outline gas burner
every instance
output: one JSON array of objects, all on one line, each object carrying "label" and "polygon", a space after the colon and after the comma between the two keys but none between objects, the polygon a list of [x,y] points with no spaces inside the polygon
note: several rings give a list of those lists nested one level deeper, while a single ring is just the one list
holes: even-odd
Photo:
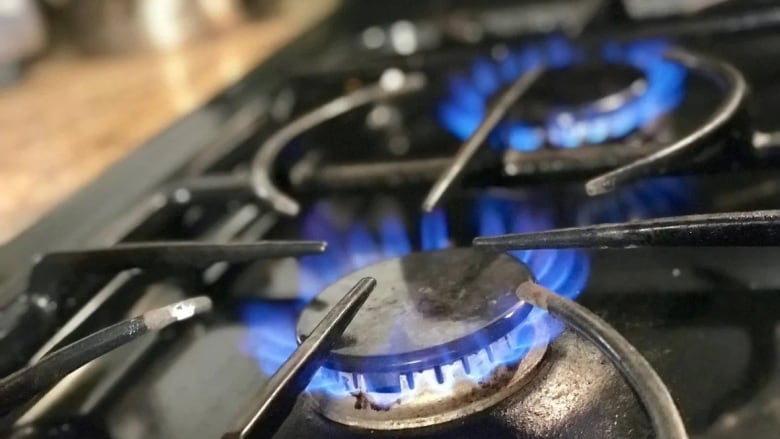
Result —
[{"label": "gas burner", "polygon": [[344,294],[343,286],[367,276],[377,279],[377,287],[344,333],[341,344],[334,349],[309,390],[324,415],[338,422],[367,428],[398,429],[444,422],[488,407],[503,399],[525,381],[541,357],[548,340],[543,319],[529,319],[530,307],[518,300],[514,292],[518,285],[534,278],[527,267],[508,255],[484,253],[470,249],[450,249],[415,253],[381,262],[350,274],[330,286],[314,299],[301,315],[298,322],[298,338],[303,340]]},{"label": "gas burner", "polygon": [[[296,348],[295,321],[304,306],[330,285],[349,274],[385,260],[402,257],[418,251],[433,252],[468,242],[474,237],[547,230],[565,224],[590,224],[601,221],[624,221],[628,219],[647,218],[688,212],[694,194],[689,182],[678,179],[660,179],[646,182],[603,198],[582,200],[578,198],[560,202],[573,208],[570,212],[557,212],[548,207],[552,194],[510,198],[494,192],[467,199],[464,205],[446,206],[413,219],[407,218],[401,205],[387,198],[380,198],[358,210],[348,201],[322,200],[309,207],[302,216],[300,237],[326,240],[329,245],[323,256],[307,255],[299,259],[296,300],[282,301],[256,301],[242,306],[242,320],[251,328],[243,349],[255,359],[263,372],[271,376]],[[512,252],[508,253],[529,269],[539,284],[568,298],[576,298],[587,285],[590,269],[590,259],[586,253],[572,249],[545,249]],[[461,224],[455,228],[451,218],[462,218]]]},{"label": "gas burner", "polygon": [[[537,150],[546,143],[559,148],[574,148],[586,144],[599,144],[611,139],[619,139],[653,123],[677,107],[683,101],[686,70],[682,65],[665,57],[666,44],[655,41],[642,41],[625,44],[610,43],[602,46],[599,54],[585,54],[585,50],[557,37],[544,43],[527,46],[519,50],[506,51],[495,61],[483,57],[474,62],[469,73],[451,78],[449,92],[438,112],[440,122],[459,139],[466,139],[473,134],[500,90],[537,66],[547,69],[522,98],[522,108],[512,110],[507,119],[492,131],[493,146],[523,151]],[[583,83],[591,84],[588,88],[579,87]]]},{"label": "gas burner", "polygon": [[[388,259],[403,257],[414,252],[443,250],[454,244],[468,242],[476,236],[550,229],[558,223],[554,213],[540,209],[528,200],[515,200],[485,195],[466,203],[469,213],[454,208],[440,209],[409,222],[404,217],[401,206],[389,199],[379,199],[359,211],[349,208],[350,204],[323,200],[308,208],[302,218],[300,236],[325,239],[329,246],[322,257],[304,256],[299,259],[295,300],[260,301],[246,302],[241,308],[241,317],[250,329],[244,342],[243,351],[255,358],[261,370],[268,375],[273,374],[296,348],[295,320],[305,305],[330,285],[353,272]],[[587,283],[590,263],[586,254],[577,250],[556,249],[513,252],[509,254],[529,268],[538,282],[550,289],[570,298],[578,296]],[[452,216],[471,219],[464,223],[472,223],[473,230],[450,230]]]}]

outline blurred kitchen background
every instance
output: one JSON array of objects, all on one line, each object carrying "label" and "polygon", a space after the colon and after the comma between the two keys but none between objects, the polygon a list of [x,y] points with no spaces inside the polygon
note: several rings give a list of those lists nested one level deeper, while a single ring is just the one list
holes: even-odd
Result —
[{"label": "blurred kitchen background", "polygon": [[134,149],[204,102],[335,9],[339,0],[0,0],[0,173],[0,245],[18,233]]}]

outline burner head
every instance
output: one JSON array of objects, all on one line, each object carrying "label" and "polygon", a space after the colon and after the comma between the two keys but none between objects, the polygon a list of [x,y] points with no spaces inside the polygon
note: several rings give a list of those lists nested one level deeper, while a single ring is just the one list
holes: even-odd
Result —
[{"label": "burner head", "polygon": [[350,274],[324,290],[303,312],[298,323],[299,338],[305,338],[351,286],[363,277],[370,276],[377,280],[377,287],[345,332],[341,344],[334,349],[326,367],[343,371],[363,373],[385,372],[402,374],[435,367],[475,351],[505,335],[523,319],[530,308],[518,300],[514,292],[518,285],[533,278],[526,266],[506,254],[490,254],[471,249],[451,249],[440,251],[415,253],[381,262]]},{"label": "burner head", "polygon": [[313,394],[319,394],[318,405],[326,416],[339,422],[371,428],[404,428],[442,422],[464,414],[482,409],[502,399],[509,384],[521,382],[540,359],[544,347],[534,349],[537,339],[543,347],[548,339],[539,336],[532,325],[524,325],[531,307],[518,300],[514,292],[518,285],[534,278],[527,267],[509,255],[485,253],[474,249],[451,249],[438,251],[415,253],[381,262],[352,273],[324,290],[303,312],[298,323],[299,340],[305,338],[330,309],[357,280],[368,275],[377,279],[377,286],[343,335],[341,344],[335,347],[316,381],[328,390],[321,392],[310,388]]}]

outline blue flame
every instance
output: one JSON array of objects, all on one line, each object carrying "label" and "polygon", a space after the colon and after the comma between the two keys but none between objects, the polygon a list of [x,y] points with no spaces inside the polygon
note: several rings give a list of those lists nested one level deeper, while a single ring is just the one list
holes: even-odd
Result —
[{"label": "blue flame", "polygon": [[302,300],[309,301],[327,285],[338,280],[341,275],[341,268],[349,263],[346,245],[341,232],[330,219],[331,213],[331,206],[326,203],[318,203],[311,208],[303,220],[301,235],[302,239],[311,239],[327,241],[328,245],[325,255],[316,255],[304,256],[300,258],[299,278],[301,295]]},{"label": "blue flame", "polygon": [[247,325],[248,336],[243,339],[242,351],[256,360],[261,370],[269,376],[276,372],[281,365],[287,360],[297,347],[295,324],[300,304],[296,302],[268,302],[250,301],[241,305],[240,309],[242,321]]},{"label": "blue flame", "polygon": [[384,258],[390,258],[402,256],[411,252],[411,246],[409,238],[406,233],[405,226],[401,220],[396,216],[391,215],[383,218],[380,226],[381,242]]},{"label": "blue flame", "polygon": [[[573,299],[577,297],[585,287],[588,278],[589,264],[588,258],[584,253],[574,250],[565,250],[551,249],[549,250],[533,250],[510,252],[514,257],[526,264],[534,274],[538,283],[560,294]],[[477,205],[479,234],[484,236],[513,233],[537,231],[550,228],[553,224],[550,213],[528,205],[504,199],[485,196],[478,200]]]},{"label": "blue flame", "polygon": [[358,221],[348,230],[346,235],[348,253],[350,257],[351,265],[352,269],[358,269],[372,264],[381,260],[381,254],[372,236],[367,227],[363,223]]},{"label": "blue flame", "polygon": [[[242,307],[242,318],[249,328],[249,341],[243,349],[257,360],[263,372],[270,375],[276,371],[296,348],[295,335],[296,316],[308,300],[332,282],[354,270],[384,258],[404,255],[412,250],[403,222],[398,215],[388,215],[380,222],[375,235],[365,223],[356,221],[344,231],[334,225],[329,206],[322,204],[313,207],[304,218],[302,226],[302,239],[328,239],[329,247],[325,255],[300,258],[301,300],[277,303],[267,302],[249,302]],[[529,264],[541,283],[570,297],[578,295],[587,280],[587,266],[578,252],[546,251],[514,252],[517,258]],[[551,225],[548,216],[513,202],[485,197],[479,200],[476,211],[480,216],[478,234],[493,234],[521,230],[540,229]],[[470,366],[467,374],[477,381],[489,375],[498,365],[521,358],[538,340],[532,341],[524,326],[508,335],[513,341],[514,348],[490,355],[480,351],[462,361]],[[447,217],[444,209],[438,209],[420,219],[420,245],[423,250],[443,249],[450,245]],[[432,369],[409,375],[409,382],[425,382],[446,392],[453,384],[452,368],[437,375]],[[321,370],[311,382],[309,389],[343,394],[346,390],[334,371]],[[532,314],[533,318],[528,324],[536,324],[545,317]],[[461,361],[454,358],[447,359],[443,352],[444,363]],[[495,342],[486,338],[483,343],[486,347]],[[550,328],[556,328],[554,322],[544,322]]]},{"label": "blue flame", "polygon": [[[502,122],[495,130],[491,138],[493,146],[500,149],[509,148],[521,151],[531,151],[541,148],[545,141],[560,148],[574,148],[586,144],[599,144],[611,139],[622,138],[677,108],[683,99],[686,71],[684,67],[664,57],[668,45],[661,41],[639,41],[625,44],[610,42],[603,46],[601,56],[606,63],[630,65],[642,71],[646,79],[647,86],[644,92],[615,109],[604,109],[593,106],[583,109],[562,108],[552,112],[540,127],[520,121]],[[491,99],[499,90],[538,64],[554,69],[575,65],[583,60],[582,50],[563,38],[553,37],[539,44],[532,44],[510,52],[497,62],[483,57],[474,61],[468,74],[452,76],[448,94],[437,110],[438,118],[445,128],[462,140],[473,134],[484,116]]]},{"label": "blue flame", "polygon": [[[510,254],[527,265],[534,275],[538,283],[572,300],[581,294],[587,283],[590,266],[589,257],[582,252],[569,249],[550,249],[548,250],[530,250],[509,252]],[[532,204],[487,196],[483,196],[477,201],[476,210],[478,217],[478,233],[483,236],[536,231],[550,228],[554,225],[551,213]],[[513,330],[513,340],[515,352],[515,360],[522,357],[530,349],[537,345],[551,341],[563,331],[563,325],[542,309],[533,308],[517,329]]]},{"label": "blue flame", "polygon": [[442,208],[437,208],[432,212],[424,214],[421,223],[421,241],[423,250],[437,250],[449,247],[449,235],[446,214]]},{"label": "blue flame", "polygon": [[[322,201],[308,210],[302,220],[301,239],[326,239],[330,245],[324,255],[302,257],[299,261],[299,278],[301,295],[298,300],[279,302],[248,301],[241,308],[241,316],[249,331],[243,350],[255,359],[264,373],[273,374],[296,349],[295,327],[297,315],[313,297],[328,285],[357,269],[386,258],[402,256],[413,251],[412,241],[399,211],[390,212],[382,217],[378,224],[370,226],[359,218],[340,228],[332,205]],[[449,358],[443,353],[444,363],[442,367],[412,373],[402,380],[408,386],[424,383],[446,393],[451,387],[458,367],[476,382],[490,375],[497,366],[522,358],[535,345],[551,340],[563,330],[563,326],[541,309],[533,309],[518,327],[501,340],[482,340],[486,348],[463,358]],[[575,203],[577,212],[576,220],[579,224],[631,219],[681,213],[693,198],[691,186],[683,179],[665,178],[642,182],[633,187],[618,192],[615,199],[597,198]],[[540,284],[571,299],[578,297],[587,285],[591,262],[586,252],[570,249],[548,249],[510,252],[510,254],[527,265]],[[488,235],[545,230],[556,226],[554,213],[534,203],[490,196],[482,196],[476,200],[472,210],[476,217],[474,235]],[[443,208],[419,218],[420,248],[424,250],[442,249],[451,246],[447,213]],[[310,384],[309,389],[337,394],[348,392],[344,385],[345,376],[334,370],[321,369]],[[541,341],[535,328],[545,327],[546,337]]]},{"label": "blue flame", "polygon": [[489,96],[496,92],[501,84],[499,72],[494,64],[489,59],[483,58],[479,58],[472,64],[472,77],[474,81],[474,85],[482,96]]}]

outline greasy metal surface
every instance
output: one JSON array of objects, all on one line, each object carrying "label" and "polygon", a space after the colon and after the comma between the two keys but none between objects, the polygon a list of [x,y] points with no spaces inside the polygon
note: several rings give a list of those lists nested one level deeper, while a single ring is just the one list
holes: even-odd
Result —
[{"label": "greasy metal surface", "polygon": [[[88,283],[96,273],[111,273],[130,268],[140,268],[160,271],[161,267],[171,272],[195,268],[201,269],[218,262],[249,262],[257,259],[304,255],[324,251],[326,243],[313,241],[262,241],[246,243],[229,243],[219,244],[199,242],[178,242],[159,241],[124,243],[109,247],[101,248],[51,252],[40,257],[32,270],[27,288],[28,292],[17,297],[15,301],[0,310],[0,350],[6,354],[0,357],[0,373],[8,373],[22,366],[34,353],[39,345],[53,333],[60,321],[63,310],[78,304],[74,285]],[[23,326],[26,324],[32,325],[33,330]]]},{"label": "greasy metal surface", "polygon": [[[780,368],[775,368],[765,387],[741,408],[732,412],[722,415],[707,432],[707,437],[714,439],[752,438],[770,438],[775,436],[780,429],[780,400],[776,397],[780,391]],[[780,346],[780,327],[775,327],[772,336],[774,346]]]},{"label": "greasy metal surface", "polygon": [[530,330],[537,331],[533,338],[539,340],[517,363],[499,366],[487,376],[477,379],[465,375],[463,371],[453,372],[453,379],[458,381],[443,386],[423,381],[418,383],[414,388],[393,394],[359,391],[337,394],[327,391],[313,391],[307,395],[316,410],[328,419],[345,425],[367,429],[390,430],[401,430],[425,427],[444,423],[480,412],[499,403],[516,392],[532,378],[547,349],[548,332],[544,322],[540,321]]},{"label": "greasy metal surface", "polygon": [[606,224],[519,234],[511,234],[487,237],[474,238],[474,246],[496,251],[500,251],[535,248],[565,248],[580,247],[611,248],[647,246],[775,246],[780,244],[780,210],[720,213],[672,217],[615,224]]},{"label": "greasy metal surface", "polygon": [[151,331],[158,331],[176,322],[188,319],[212,309],[212,301],[205,295],[150,310],[139,316],[115,324],[89,335],[45,356],[41,360],[18,371],[0,380],[0,416],[30,399],[42,391],[52,386],[70,373],[87,363],[105,354],[131,342]]},{"label": "greasy metal surface", "polygon": [[36,364],[24,368],[0,380],[0,418],[32,399],[38,394],[52,386],[72,371],[105,353],[109,352],[138,338],[147,333],[148,329],[143,318],[137,317],[110,326],[49,355]]},{"label": "greasy metal surface", "polygon": [[689,439],[686,427],[671,395],[666,385],[643,355],[612,326],[587,308],[576,302],[555,293],[531,281],[519,285],[517,292],[519,298],[545,310],[592,343],[602,352],[623,375],[641,401],[651,421],[657,439]]},{"label": "greasy metal surface", "polygon": [[124,243],[102,248],[52,252],[43,255],[34,267],[30,280],[30,290],[43,293],[48,284],[56,282],[64,273],[77,272],[98,272],[136,268],[145,268],[156,269],[163,266],[171,269],[186,268],[203,268],[218,262],[245,262],[257,259],[305,255],[324,252],[326,243],[314,241],[262,241],[250,243],[231,243],[217,244],[198,242],[172,242],[159,241],[155,242]]},{"label": "greasy metal surface", "polygon": [[378,287],[344,333],[343,343],[335,348],[328,362],[329,367],[339,370],[370,372],[407,372],[437,365],[481,348],[484,344],[504,335],[515,326],[528,310],[514,295],[514,287],[533,277],[526,267],[508,255],[484,253],[473,249],[450,249],[441,251],[417,253],[381,262],[346,276],[323,291],[303,312],[298,323],[299,338],[305,339],[314,326],[356,280],[362,277],[371,276],[377,279]]},{"label": "greasy metal surface", "polygon": [[[570,180],[593,175],[598,172],[605,172],[644,157],[658,149],[658,145],[652,142],[646,145],[628,148],[622,143],[599,144],[599,148],[543,149],[532,151],[517,151],[509,148],[503,155],[503,166],[499,159],[494,157],[475,157],[463,172],[464,184],[468,184],[477,178],[484,180],[490,178],[515,185],[522,185],[530,182]],[[294,169],[291,173],[291,182],[296,189],[317,192],[341,190],[395,188],[418,184],[431,184],[449,165],[452,159],[445,157],[416,159],[402,159],[357,163],[325,163],[318,167]],[[187,188],[197,198],[215,197],[229,193],[244,195],[249,189],[245,176],[227,176],[205,177],[189,182]],[[679,172],[692,167],[691,163],[678,163],[673,172]],[[502,166],[505,177],[501,178]]]},{"label": "greasy metal surface", "polygon": [[[14,424],[18,426],[39,422],[59,410],[76,410],[82,413],[89,413],[112,397],[111,389],[125,377],[134,367],[143,362],[144,354],[150,351],[156,343],[165,335],[153,332],[142,338],[102,356],[67,376],[48,391],[23,413]],[[131,305],[124,316],[133,316],[158,307],[184,299],[184,291],[170,284],[157,283],[147,285],[142,296]],[[57,343],[53,343],[50,349],[42,350],[35,354],[42,357],[56,348]],[[195,328],[198,324],[192,324],[179,329],[182,333]],[[32,364],[41,359],[33,357]],[[74,398],[74,393],[78,393],[80,397]]]},{"label": "greasy metal surface", "polygon": [[497,439],[581,438],[618,439],[633,438],[648,439],[653,437],[646,417],[632,393],[620,376],[591,344],[566,331],[550,345],[547,353],[532,378],[502,403],[488,410],[460,418],[456,421],[407,431],[381,431],[346,427],[328,420],[315,413],[310,401],[302,400],[275,438],[288,439],[307,437],[326,437],[342,439],[391,438],[412,437],[418,439],[471,439],[478,437]]},{"label": "greasy metal surface", "polygon": [[216,438],[229,429],[242,409],[248,405],[257,389],[264,385],[268,378],[258,368],[255,360],[240,351],[240,347],[248,332],[247,328],[236,325],[226,325],[192,332],[172,346],[146,360],[147,365],[141,369],[143,380],[135,382],[115,397],[108,410],[100,415],[110,433],[110,438],[148,438],[171,439]]},{"label": "greasy metal surface", "polygon": [[[626,165],[650,154],[658,149],[657,141],[652,140],[640,146],[627,148],[623,142],[607,143],[595,148],[541,149],[529,152],[508,149],[503,155],[503,170],[508,176],[518,177],[518,183],[529,179],[533,181],[544,180],[558,180],[565,177],[572,179],[576,177],[589,177],[598,172],[605,172],[620,166]],[[692,167],[691,163],[680,162],[674,170]]]}]

